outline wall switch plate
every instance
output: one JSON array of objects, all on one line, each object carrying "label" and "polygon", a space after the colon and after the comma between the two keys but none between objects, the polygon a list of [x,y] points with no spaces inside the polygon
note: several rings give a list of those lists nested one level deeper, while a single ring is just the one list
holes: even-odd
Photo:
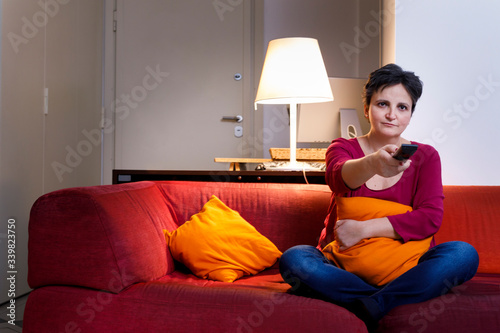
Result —
[{"label": "wall switch plate", "polygon": [[243,133],[243,129],[242,126],[235,126],[234,131],[234,133],[235,137],[239,138],[242,137]]}]

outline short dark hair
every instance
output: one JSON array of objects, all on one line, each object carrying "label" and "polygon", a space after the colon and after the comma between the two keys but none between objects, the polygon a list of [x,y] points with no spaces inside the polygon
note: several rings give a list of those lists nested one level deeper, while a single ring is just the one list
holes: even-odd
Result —
[{"label": "short dark hair", "polygon": [[422,96],[423,85],[422,81],[413,72],[405,71],[399,66],[395,64],[388,64],[374,71],[370,74],[369,78],[364,87],[363,96],[363,101],[366,107],[370,105],[373,94],[388,87],[399,84],[403,85],[410,96],[412,100],[412,110],[411,108],[412,115],[418,100]]}]

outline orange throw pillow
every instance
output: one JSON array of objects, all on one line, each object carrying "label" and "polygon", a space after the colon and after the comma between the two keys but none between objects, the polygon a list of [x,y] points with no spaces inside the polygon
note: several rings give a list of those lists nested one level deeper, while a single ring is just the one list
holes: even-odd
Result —
[{"label": "orange throw pillow", "polygon": [[201,278],[227,282],[231,282],[245,275],[255,274],[273,265],[282,254],[271,241],[257,231],[253,226],[243,219],[239,213],[229,208],[215,196],[212,196],[199,213],[192,216],[189,220],[172,232],[163,230],[173,258],[186,266],[197,276]]},{"label": "orange throw pillow", "polygon": [[[379,286],[387,284],[410,269],[417,265],[419,258],[429,249],[432,236],[422,240],[403,242],[399,240],[383,237],[377,237],[365,239],[344,251],[340,250],[336,240],[324,247],[322,251],[327,258],[332,261],[339,267],[355,274],[371,284]],[[396,202],[366,197],[336,197],[337,213],[337,220],[348,219],[361,221],[401,214],[412,211],[411,207]]]}]

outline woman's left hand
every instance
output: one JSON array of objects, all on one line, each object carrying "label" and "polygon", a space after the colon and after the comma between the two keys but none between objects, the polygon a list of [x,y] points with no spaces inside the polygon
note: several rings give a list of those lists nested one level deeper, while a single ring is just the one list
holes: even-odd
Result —
[{"label": "woman's left hand", "polygon": [[339,249],[342,251],[347,249],[361,241],[364,237],[363,236],[363,222],[358,221],[354,220],[347,219],[343,220],[338,220],[335,225],[334,231],[334,235],[335,239],[339,245]]},{"label": "woman's left hand", "polygon": [[341,219],[336,222],[334,230],[334,237],[338,244],[341,251],[345,250],[360,242],[362,239],[374,237],[385,237],[395,239],[401,239],[401,237],[394,229],[388,218],[381,218],[371,219],[363,221],[359,221],[348,219]]}]

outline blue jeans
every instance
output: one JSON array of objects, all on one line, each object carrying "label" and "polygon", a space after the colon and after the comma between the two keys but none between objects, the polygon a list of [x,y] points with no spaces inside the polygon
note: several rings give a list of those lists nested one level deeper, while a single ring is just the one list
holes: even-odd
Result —
[{"label": "blue jeans", "polygon": [[280,272],[286,282],[292,286],[292,290],[299,292],[310,291],[317,296],[346,307],[360,300],[369,311],[374,320],[379,320],[393,308],[400,305],[421,302],[445,294],[453,287],[461,284],[471,279],[476,273],[480,259],[475,249],[467,243],[456,241],[440,244],[432,248],[423,255],[416,266],[386,285],[379,287],[368,284],[356,275],[339,268],[325,257],[317,248],[307,245],[301,245],[293,247],[284,252],[280,260]]}]

